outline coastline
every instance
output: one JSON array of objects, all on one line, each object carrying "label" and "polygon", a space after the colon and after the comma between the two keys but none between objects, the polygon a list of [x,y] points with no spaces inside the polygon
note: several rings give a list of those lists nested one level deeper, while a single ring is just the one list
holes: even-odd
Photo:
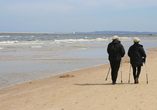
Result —
[{"label": "coastline", "polygon": [[[107,81],[105,81],[109,66],[109,64],[73,71],[61,74],[46,78],[32,81],[25,83],[2,89],[0,89],[0,102],[1,100],[0,108],[4,110],[97,110],[95,109],[102,110],[120,110],[124,109],[128,110],[139,109],[146,110],[151,109],[156,109],[157,100],[155,97],[157,94],[155,89],[156,87],[156,80],[157,75],[155,73],[157,72],[156,65],[157,57],[157,52],[153,52],[151,53],[147,53],[147,59],[146,64],[147,64],[149,80],[148,84],[146,84],[146,71],[145,64],[142,68],[141,75],[140,74],[139,84],[133,84],[132,72],[131,74],[130,83],[128,83],[129,70],[130,66],[128,56],[125,56],[122,61],[122,68],[120,68],[116,86],[111,84],[110,74],[108,77]],[[157,51],[157,48],[146,49],[152,51]],[[123,83],[121,83],[121,70],[122,74]]]},{"label": "coastline", "polygon": [[89,33],[85,34],[80,34],[82,33],[79,34],[75,33],[77,34],[69,33],[38,33],[34,32],[30,33],[24,32],[0,32],[0,34],[35,34],[48,35],[107,35],[111,36],[115,35],[122,36],[157,36],[156,34],[87,34]]}]

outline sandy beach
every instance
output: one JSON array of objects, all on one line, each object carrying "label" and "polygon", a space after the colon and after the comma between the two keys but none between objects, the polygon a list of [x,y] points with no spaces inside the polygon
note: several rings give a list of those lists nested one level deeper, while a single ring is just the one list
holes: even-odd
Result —
[{"label": "sandy beach", "polygon": [[[122,67],[120,68],[116,86],[111,84],[111,78],[110,73],[106,82],[105,79],[109,68],[108,64],[85,69],[79,70],[57,75],[51,77],[20,84],[11,87],[5,88],[0,90],[0,110],[156,110],[157,100],[156,84],[157,76],[156,61],[157,63],[157,48],[152,48],[148,50],[154,51],[156,52],[147,53],[147,59],[146,63],[143,67],[140,75],[139,84],[134,84],[132,72],[131,70],[130,83],[128,83],[130,65],[128,56],[125,56],[122,61]],[[146,72],[148,75],[148,85],[146,78]],[[122,82],[121,84],[121,72],[122,74]]]}]

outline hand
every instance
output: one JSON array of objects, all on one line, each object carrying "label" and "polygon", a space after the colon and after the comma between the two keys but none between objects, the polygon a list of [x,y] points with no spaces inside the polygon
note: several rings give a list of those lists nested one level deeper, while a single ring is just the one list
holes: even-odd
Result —
[{"label": "hand", "polygon": [[144,64],[146,61],[146,59],[144,58],[142,58]]}]

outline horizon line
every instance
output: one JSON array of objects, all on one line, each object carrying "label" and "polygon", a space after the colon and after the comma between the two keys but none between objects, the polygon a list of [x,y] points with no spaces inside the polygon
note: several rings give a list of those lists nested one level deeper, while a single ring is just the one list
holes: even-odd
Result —
[{"label": "horizon line", "polygon": [[[61,35],[123,35],[136,36],[144,36],[142,35],[151,36],[157,36],[157,34],[102,34],[88,33],[89,32],[85,33],[42,33],[38,32],[40,33],[34,32],[0,32],[0,34],[38,34],[51,35],[56,35],[54,34]],[[127,32],[128,32],[128,31],[127,30]],[[130,32],[131,32],[131,31],[130,30]]]}]

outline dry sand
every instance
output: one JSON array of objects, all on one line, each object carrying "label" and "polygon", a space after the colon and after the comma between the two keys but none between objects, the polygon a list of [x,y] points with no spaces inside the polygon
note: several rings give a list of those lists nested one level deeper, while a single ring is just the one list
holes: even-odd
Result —
[{"label": "dry sand", "polygon": [[[21,84],[3,89],[0,90],[0,110],[157,110],[157,94],[156,90],[157,80],[157,70],[156,66],[157,60],[157,52],[147,54],[146,68],[144,64],[140,75],[139,84],[134,84],[133,78],[132,71],[131,72],[130,83],[128,83],[129,75],[129,70],[130,66],[128,57],[123,58],[122,68],[119,70],[119,74],[116,86],[111,84],[111,78],[109,74],[107,82],[105,79],[110,65],[104,65],[70,72],[63,74],[47,78]],[[146,73],[148,74],[149,81],[146,85]],[[121,71],[122,73],[122,77],[123,83],[121,83]],[[157,48],[153,48],[149,50],[157,50]]]}]

